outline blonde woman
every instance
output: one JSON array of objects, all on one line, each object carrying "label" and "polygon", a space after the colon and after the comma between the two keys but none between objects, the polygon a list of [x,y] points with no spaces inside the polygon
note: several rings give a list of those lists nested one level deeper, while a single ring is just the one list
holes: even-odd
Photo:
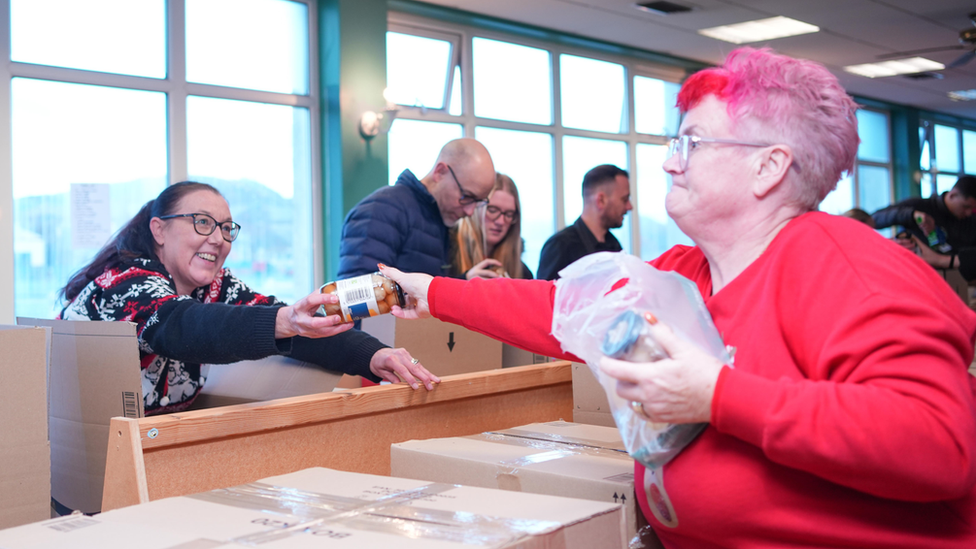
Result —
[{"label": "blonde woman", "polygon": [[532,273],[521,260],[523,245],[520,233],[520,203],[517,189],[512,179],[506,175],[498,173],[487,204],[480,205],[472,215],[461,219],[453,235],[455,251],[452,268],[455,275],[471,279],[476,277],[487,278],[508,277],[512,278],[533,279]]}]

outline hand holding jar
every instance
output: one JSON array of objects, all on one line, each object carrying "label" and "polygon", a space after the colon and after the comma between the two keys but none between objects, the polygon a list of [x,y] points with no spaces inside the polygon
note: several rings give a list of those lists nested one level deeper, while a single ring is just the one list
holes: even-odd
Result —
[{"label": "hand holding jar", "polygon": [[400,305],[393,307],[392,312],[397,318],[411,319],[426,318],[431,316],[428,305],[427,296],[429,287],[433,277],[423,273],[406,273],[382,264],[378,266],[383,275],[395,281],[401,288],[406,298],[406,306]]},{"label": "hand holding jar", "polygon": [[406,307],[406,301],[403,290],[396,282],[380,273],[375,273],[327,283],[321,287],[320,292],[324,294],[333,295],[338,299],[324,303],[319,312],[328,316],[338,315],[342,322],[349,323],[362,319],[380,315],[390,313],[393,307]]}]

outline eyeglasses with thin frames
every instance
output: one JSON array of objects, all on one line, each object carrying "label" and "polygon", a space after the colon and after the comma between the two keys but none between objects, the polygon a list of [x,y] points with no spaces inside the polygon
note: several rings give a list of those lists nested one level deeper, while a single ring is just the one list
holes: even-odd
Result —
[{"label": "eyeglasses with thin frames", "polygon": [[450,165],[447,166],[458,188],[461,195],[459,199],[459,204],[462,205],[478,204],[479,205],[488,203],[488,198],[483,199],[479,198],[471,193],[464,190]]},{"label": "eyeglasses with thin frames", "polygon": [[687,170],[688,159],[692,151],[698,148],[701,143],[715,143],[756,147],[767,147],[771,145],[716,138],[711,138],[688,135],[683,135],[669,141],[668,158],[673,157],[676,153],[680,153],[679,159],[682,171]]},{"label": "eyeglasses with thin frames", "polygon": [[201,213],[193,213],[189,214],[177,214],[158,217],[163,220],[188,217],[192,218],[193,226],[196,233],[203,236],[210,236],[219,226],[221,230],[221,235],[224,240],[228,242],[233,242],[238,237],[241,227],[238,223],[231,221],[222,222],[218,223],[215,218],[207,214]]},{"label": "eyeglasses with thin frames", "polygon": [[489,205],[485,209],[485,217],[490,220],[496,220],[502,215],[506,221],[513,224],[519,217],[519,213],[514,210],[503,211],[500,207]]}]

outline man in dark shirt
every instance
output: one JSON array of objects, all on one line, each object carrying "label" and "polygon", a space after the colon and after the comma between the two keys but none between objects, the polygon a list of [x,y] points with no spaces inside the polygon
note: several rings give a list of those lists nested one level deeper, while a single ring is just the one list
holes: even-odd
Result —
[{"label": "man in dark shirt", "polygon": [[910,198],[876,212],[872,215],[878,229],[899,225],[914,236],[921,247],[930,242],[928,235],[940,229],[944,232],[948,253],[939,254],[927,249],[921,250],[921,257],[935,267],[944,269],[958,268],[963,277],[970,281],[976,279],[976,218],[972,215],[976,205],[976,177],[966,175],[959,178],[951,190],[940,195],[927,198]]},{"label": "man in dark shirt", "polygon": [[588,171],[584,177],[582,185],[582,194],[584,201],[583,213],[574,223],[550,237],[542,248],[539,267],[537,274],[538,279],[553,280],[559,277],[558,272],[570,264],[586,255],[602,251],[618,252],[622,250],[621,244],[608,230],[621,227],[626,213],[632,209],[630,201],[630,188],[628,172],[613,165],[606,164],[598,166]]}]

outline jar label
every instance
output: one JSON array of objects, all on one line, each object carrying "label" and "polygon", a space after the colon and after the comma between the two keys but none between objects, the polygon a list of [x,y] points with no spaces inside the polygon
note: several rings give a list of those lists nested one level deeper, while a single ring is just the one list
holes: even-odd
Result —
[{"label": "jar label", "polygon": [[351,322],[361,319],[380,315],[373,287],[372,275],[364,275],[357,277],[336,281],[336,292],[339,297],[339,302],[345,322]]}]

